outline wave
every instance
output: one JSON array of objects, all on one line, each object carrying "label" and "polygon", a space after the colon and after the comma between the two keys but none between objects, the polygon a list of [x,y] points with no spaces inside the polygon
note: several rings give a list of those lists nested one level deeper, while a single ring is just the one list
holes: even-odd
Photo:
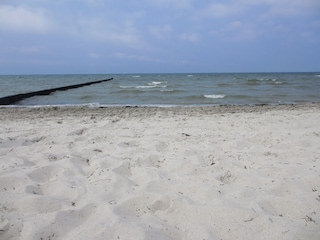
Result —
[{"label": "wave", "polygon": [[134,87],[139,89],[140,88],[144,89],[142,88],[155,88],[158,86],[154,85],[149,85],[147,86],[138,86]]},{"label": "wave", "polygon": [[253,78],[255,79],[247,79],[246,82],[247,85],[254,85],[267,84],[271,84],[280,85],[284,83],[280,81],[279,81],[276,79],[257,79]]},{"label": "wave", "polygon": [[256,85],[260,85],[261,84],[261,80],[257,79],[247,79],[246,84],[247,85],[254,85],[252,86]]},{"label": "wave", "polygon": [[232,86],[230,84],[226,83],[220,83],[216,85],[219,87],[227,87]]},{"label": "wave", "polygon": [[123,88],[135,88],[135,86],[121,86],[121,85],[118,87]]},{"label": "wave", "polygon": [[160,81],[161,82],[157,81],[159,82],[153,81],[155,82],[148,83],[148,85],[158,85],[165,84],[168,82],[164,82]]},{"label": "wave", "polygon": [[157,86],[148,85],[150,86],[118,86],[121,88],[127,89],[134,88],[138,89],[147,88],[154,88]]},{"label": "wave", "polygon": [[168,83],[166,82],[158,82],[154,81],[154,82],[147,83],[147,85],[133,86],[124,86],[122,85],[118,87],[123,88],[134,88],[141,89],[156,88],[165,88],[168,86],[162,84]]},{"label": "wave", "polygon": [[81,98],[79,99],[83,100],[87,100],[97,97],[93,95],[84,95],[79,97]]},{"label": "wave", "polygon": [[171,89],[164,89],[159,91],[163,92],[178,92],[178,91]]},{"label": "wave", "polygon": [[204,95],[205,98],[220,99],[224,98],[227,96],[225,95],[219,94],[217,95],[213,94],[211,95]]}]

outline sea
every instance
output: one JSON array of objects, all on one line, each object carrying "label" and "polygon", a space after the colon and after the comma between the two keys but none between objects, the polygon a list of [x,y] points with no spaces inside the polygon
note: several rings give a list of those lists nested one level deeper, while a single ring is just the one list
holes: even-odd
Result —
[{"label": "sea", "polygon": [[226,105],[259,105],[298,104],[314,102],[320,102],[320,72],[309,72],[307,73],[191,73],[169,74],[97,74],[65,75],[0,75],[0,98],[13,95],[84,83],[112,78],[114,80],[65,91],[57,91],[49,95],[32,97],[14,104],[16,106],[45,106],[49,105],[68,106],[88,105],[93,107],[110,106],[156,106],[160,107],[181,106]]}]

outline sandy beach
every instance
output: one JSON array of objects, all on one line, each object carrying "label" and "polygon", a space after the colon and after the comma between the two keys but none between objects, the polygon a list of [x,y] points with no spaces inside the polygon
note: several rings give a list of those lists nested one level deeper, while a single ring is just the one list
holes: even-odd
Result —
[{"label": "sandy beach", "polygon": [[257,106],[183,107],[158,108],[148,107],[110,107],[106,108],[68,107],[0,108],[0,239],[141,239],[179,239],[183,240],[236,239],[320,239],[320,104],[306,104],[301,105]]}]

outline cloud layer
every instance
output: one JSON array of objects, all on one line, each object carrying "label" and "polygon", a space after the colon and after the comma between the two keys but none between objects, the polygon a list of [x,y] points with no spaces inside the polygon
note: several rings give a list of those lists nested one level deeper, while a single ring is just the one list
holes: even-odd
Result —
[{"label": "cloud layer", "polygon": [[[28,58],[38,59],[38,63],[45,58],[54,62],[69,63],[70,71],[82,71],[85,63],[90,61],[85,72],[105,71],[102,66],[107,65],[106,71],[125,72],[135,71],[132,66],[140,72],[150,72],[157,71],[156,62],[163,71],[273,71],[292,71],[303,62],[302,70],[315,70],[314,57],[320,51],[314,47],[320,44],[320,2],[316,0],[237,0],[218,1],[172,0],[139,1],[81,0],[75,4],[71,1],[22,0],[10,1],[5,0],[0,3],[0,32],[4,37],[0,41],[4,47],[0,52],[1,63],[10,72],[16,59],[17,65],[23,67],[23,61]],[[269,52],[277,52],[297,60],[286,64],[283,60],[274,65]],[[261,61],[261,65],[252,67],[250,59],[242,59],[246,57]],[[56,66],[49,71],[65,71],[66,66],[60,69]],[[40,67],[35,65],[32,71],[37,72]],[[92,61],[96,61],[96,67],[92,68]],[[36,51],[25,51],[25,49],[39,49]],[[117,59],[116,63],[111,61],[113,56]],[[311,59],[308,68],[306,59]],[[76,64],[83,66],[78,70]],[[134,61],[131,66],[129,61]]]}]

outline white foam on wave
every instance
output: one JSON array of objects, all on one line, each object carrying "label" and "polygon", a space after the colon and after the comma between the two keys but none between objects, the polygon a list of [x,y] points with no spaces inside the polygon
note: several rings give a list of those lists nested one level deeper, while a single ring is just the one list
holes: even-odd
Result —
[{"label": "white foam on wave", "polygon": [[150,82],[152,83],[148,83],[148,85],[159,85],[165,82]]},{"label": "white foam on wave", "polygon": [[225,96],[227,95],[217,94],[219,95],[213,94],[209,95],[204,95],[205,98],[220,99],[227,97]]},{"label": "white foam on wave", "polygon": [[149,83],[148,84],[148,85],[155,86],[159,86],[160,88],[160,85],[168,83],[164,81],[154,81]]},{"label": "white foam on wave", "polygon": [[272,79],[272,82],[275,84],[280,85],[284,83],[280,81],[277,80],[279,79]]},{"label": "white foam on wave", "polygon": [[134,88],[140,88],[138,89],[143,88],[153,88],[158,87],[154,85],[150,85],[148,86],[137,86]]},{"label": "white foam on wave", "polygon": [[127,89],[132,88],[142,89],[146,88],[157,88],[162,87],[160,88],[165,88],[168,86],[164,85],[160,85],[165,82],[154,82],[152,83],[148,83],[148,85],[134,86],[120,86],[118,87]]},{"label": "white foam on wave", "polygon": [[133,86],[127,86],[121,85],[118,87],[122,88],[127,89],[133,88],[140,89],[157,88],[166,88],[167,86],[168,85],[163,85],[167,83],[166,81],[155,81],[147,83],[147,85]]},{"label": "white foam on wave", "polygon": [[118,87],[127,89],[132,88],[136,88],[140,89],[147,88],[154,88],[157,86],[153,85],[154,86],[150,85],[148,86],[120,86]]},{"label": "white foam on wave", "polygon": [[135,75],[131,77],[135,78],[139,78],[141,76],[137,75]]}]

